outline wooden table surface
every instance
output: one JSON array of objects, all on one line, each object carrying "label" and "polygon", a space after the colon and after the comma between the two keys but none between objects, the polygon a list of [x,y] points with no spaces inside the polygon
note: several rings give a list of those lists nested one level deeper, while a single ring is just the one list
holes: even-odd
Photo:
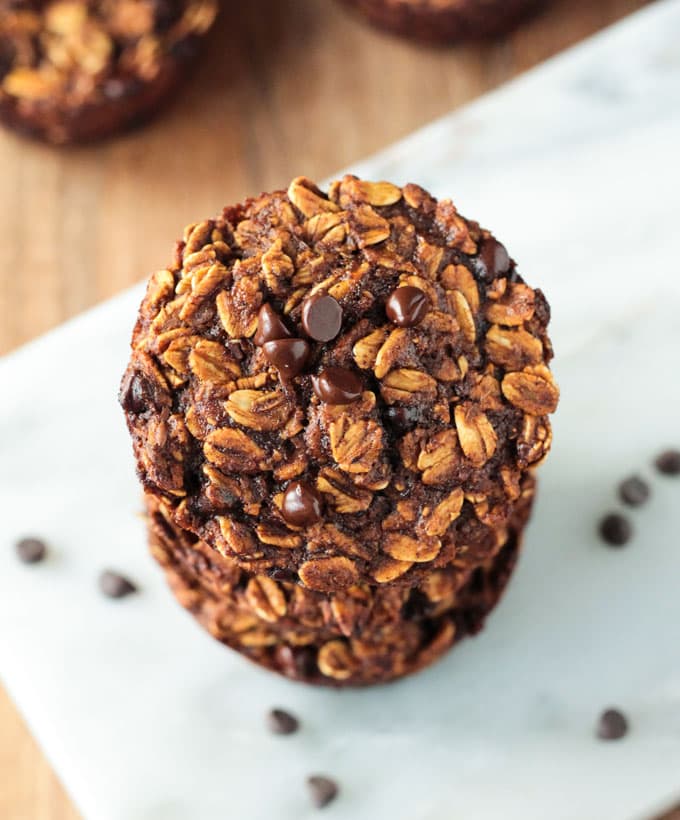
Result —
[{"label": "wooden table surface", "polygon": [[[551,9],[501,43],[436,50],[419,47],[371,30],[327,0],[253,0],[235,4],[235,18],[224,14],[201,64],[173,108],[141,132],[98,146],[75,150],[53,150],[0,132],[0,354],[14,348],[165,265],[184,224],[209,215],[251,193],[283,186],[298,173],[320,179],[492,88],[643,5],[645,0],[555,0]],[[79,816],[10,701],[0,687],[0,820],[76,820]]]}]

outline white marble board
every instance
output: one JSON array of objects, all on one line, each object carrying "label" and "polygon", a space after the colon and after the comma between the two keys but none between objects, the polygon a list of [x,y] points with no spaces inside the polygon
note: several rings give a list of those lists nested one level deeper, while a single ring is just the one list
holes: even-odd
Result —
[{"label": "white marble board", "polygon": [[[465,643],[435,667],[401,684],[357,692],[316,691],[258,670],[209,639],[175,603],[147,554],[129,444],[115,396],[140,290],[129,291],[0,361],[0,668],[3,680],[87,820],[300,820],[314,816],[303,783],[309,772],[328,772],[340,781],[343,793],[323,814],[337,820],[521,820],[642,820],[680,796],[680,482],[654,476],[649,460],[663,445],[680,445],[680,263],[677,256],[680,201],[680,0],[665,0],[352,169],[371,178],[417,181],[440,195],[453,194],[462,211],[490,226],[511,250],[530,282],[544,287],[553,306],[556,371],[564,396],[555,421],[555,450],[543,471],[539,502],[516,579],[482,636]],[[598,516],[616,505],[615,484],[631,471],[641,471],[653,481],[653,500],[633,516],[637,535],[625,551],[607,550],[594,535]],[[142,593],[118,603],[103,599],[95,587],[98,570],[111,564],[138,580]],[[633,726],[629,737],[613,745],[595,741],[592,730],[600,709],[613,704],[626,710]],[[263,714],[272,704],[291,708],[303,718],[303,730],[292,738],[272,738],[263,727]],[[26,568],[13,558],[12,543],[27,532],[43,535],[53,548],[46,564]]]}]

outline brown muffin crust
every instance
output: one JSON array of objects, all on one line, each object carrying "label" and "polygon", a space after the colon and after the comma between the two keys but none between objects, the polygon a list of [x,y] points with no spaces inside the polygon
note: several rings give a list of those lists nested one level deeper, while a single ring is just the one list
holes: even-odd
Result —
[{"label": "brown muffin crust", "polygon": [[361,13],[375,26],[409,38],[431,43],[446,44],[464,40],[494,37],[508,32],[529,15],[545,5],[546,0],[340,0],[347,6]]},{"label": "brown muffin crust", "polygon": [[506,539],[493,557],[474,569],[461,571],[453,567],[434,571],[416,588],[355,586],[334,596],[309,591],[292,582],[245,574],[236,564],[172,523],[163,506],[151,495],[146,498],[149,521],[149,541],[152,553],[162,566],[175,596],[216,639],[261,665],[293,679],[308,683],[335,686],[356,686],[388,682],[421,669],[441,657],[455,642],[482,629],[485,617],[499,600],[516,562],[522,529],[529,515],[530,503],[523,505],[514,516]]},{"label": "brown muffin crust", "polygon": [[[438,201],[418,186],[367,182],[347,175],[324,194],[308,180],[298,177],[288,188],[224,210],[222,216],[187,227],[171,266],[151,277],[133,336],[133,353],[120,390],[144,489],[165,503],[176,526],[188,530],[251,573],[291,572],[310,590],[335,593],[359,583],[414,586],[432,570],[452,564],[476,566],[499,548],[516,505],[533,489],[528,473],[548,453],[551,437],[548,416],[557,406],[558,390],[546,365],[553,354],[546,330],[550,312],[543,294],[525,284],[503,246],[478,224],[462,217],[450,200]],[[330,372],[332,389],[355,398],[341,405],[321,382]],[[318,337],[337,327],[337,335],[321,342]],[[347,376],[341,385],[334,367]]]},{"label": "brown muffin crust", "polygon": [[0,0],[0,120],[21,133],[59,144],[87,141],[102,137],[136,124],[150,116],[172,93],[185,74],[188,64],[196,54],[202,37],[212,25],[217,12],[217,0],[18,0]]}]

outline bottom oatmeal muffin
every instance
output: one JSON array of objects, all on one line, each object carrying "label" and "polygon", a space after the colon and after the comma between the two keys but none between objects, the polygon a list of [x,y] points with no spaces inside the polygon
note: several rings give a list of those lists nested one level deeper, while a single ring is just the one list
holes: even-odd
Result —
[{"label": "bottom oatmeal muffin", "polygon": [[494,556],[473,569],[453,567],[432,572],[426,581],[411,589],[400,587],[384,588],[358,585],[334,596],[312,592],[279,575],[248,575],[233,562],[172,523],[163,507],[151,496],[146,497],[151,553],[163,567],[170,587],[178,600],[218,640],[253,661],[284,676],[307,683],[335,686],[358,686],[389,682],[413,673],[435,662],[460,639],[477,633],[500,598],[517,562],[523,529],[529,516],[533,497],[529,493],[517,508]]},{"label": "bottom oatmeal muffin", "polygon": [[439,200],[417,185],[367,181],[348,175],[322,190],[306,177],[294,178],[287,189],[261,194],[187,227],[167,268],[151,276],[138,314],[120,394],[151,521],[152,548],[178,598],[220,640],[264,666],[301,680],[334,685],[359,685],[389,681],[422,668],[460,638],[478,629],[502,592],[513,565],[534,492],[534,473],[551,446],[550,416],[558,406],[559,392],[548,366],[554,354],[548,333],[550,309],[543,292],[524,281],[508,251],[487,229],[461,215],[452,200]]}]

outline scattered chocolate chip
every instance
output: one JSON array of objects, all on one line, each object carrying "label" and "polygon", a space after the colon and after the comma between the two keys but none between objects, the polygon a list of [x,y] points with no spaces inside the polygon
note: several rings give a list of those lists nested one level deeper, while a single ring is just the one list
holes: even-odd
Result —
[{"label": "scattered chocolate chip", "polygon": [[302,339],[279,339],[265,342],[262,348],[267,359],[277,368],[282,379],[289,380],[295,377],[304,367],[310,353],[310,344]]},{"label": "scattered chocolate chip", "polygon": [[105,596],[116,599],[122,598],[135,592],[137,588],[130,580],[115,571],[107,570],[102,572],[99,578],[99,586],[101,591]]},{"label": "scattered chocolate chip", "polygon": [[28,537],[22,539],[16,543],[15,547],[17,556],[22,563],[29,564],[38,563],[46,557],[47,551],[47,546],[42,540],[32,537]]},{"label": "scattered chocolate chip", "polygon": [[338,791],[338,785],[331,779],[327,777],[319,775],[308,776],[307,782],[311,798],[314,805],[318,808],[323,808],[336,798]]},{"label": "scattered chocolate chip", "polygon": [[603,740],[616,740],[620,739],[626,735],[629,727],[628,722],[625,716],[621,711],[612,708],[604,711],[600,716],[597,728],[597,736]]},{"label": "scattered chocolate chip", "polygon": [[302,309],[302,323],[306,333],[314,340],[322,342],[328,342],[337,336],[341,328],[343,313],[340,304],[332,297],[326,294],[319,294],[312,297],[305,302]]},{"label": "scattered chocolate chip", "polygon": [[275,708],[269,711],[267,715],[267,725],[272,733],[282,735],[287,735],[295,733],[299,727],[299,722],[297,718],[288,712],[282,709]]},{"label": "scattered chocolate chip", "polygon": [[326,368],[317,376],[312,376],[312,382],[314,391],[321,400],[329,404],[346,404],[356,401],[361,397],[363,385],[361,378],[355,373],[342,367],[331,366]]},{"label": "scattered chocolate chip", "polygon": [[672,449],[669,449],[658,456],[655,461],[655,465],[658,471],[666,475],[680,475],[680,451]]},{"label": "scattered chocolate chip", "polygon": [[429,299],[426,293],[418,288],[411,286],[404,286],[396,289],[389,297],[386,303],[386,315],[395,324],[401,327],[410,327],[415,326],[421,322],[429,310]]},{"label": "scattered chocolate chip", "polygon": [[638,476],[632,476],[622,482],[619,487],[619,495],[622,501],[631,506],[639,506],[646,502],[650,494],[650,487],[643,479]]},{"label": "scattered chocolate chip", "polygon": [[253,338],[254,343],[261,348],[266,342],[282,339],[291,338],[292,335],[279,316],[269,304],[264,304],[260,309],[258,315],[258,325],[257,330]]},{"label": "scattered chocolate chip", "polygon": [[310,485],[300,481],[294,481],[289,484],[284,494],[282,505],[282,515],[287,522],[296,526],[308,526],[319,522],[322,517],[322,500],[318,491]]},{"label": "scattered chocolate chip", "polygon": [[491,280],[500,275],[507,273],[510,267],[510,258],[504,245],[499,242],[494,237],[490,236],[483,240],[480,244],[478,255],[475,261],[478,275],[483,279]]},{"label": "scattered chocolate chip", "polygon": [[617,513],[613,513],[606,516],[601,520],[599,528],[600,534],[604,541],[613,546],[622,546],[626,544],[632,536],[632,526],[628,519]]}]

